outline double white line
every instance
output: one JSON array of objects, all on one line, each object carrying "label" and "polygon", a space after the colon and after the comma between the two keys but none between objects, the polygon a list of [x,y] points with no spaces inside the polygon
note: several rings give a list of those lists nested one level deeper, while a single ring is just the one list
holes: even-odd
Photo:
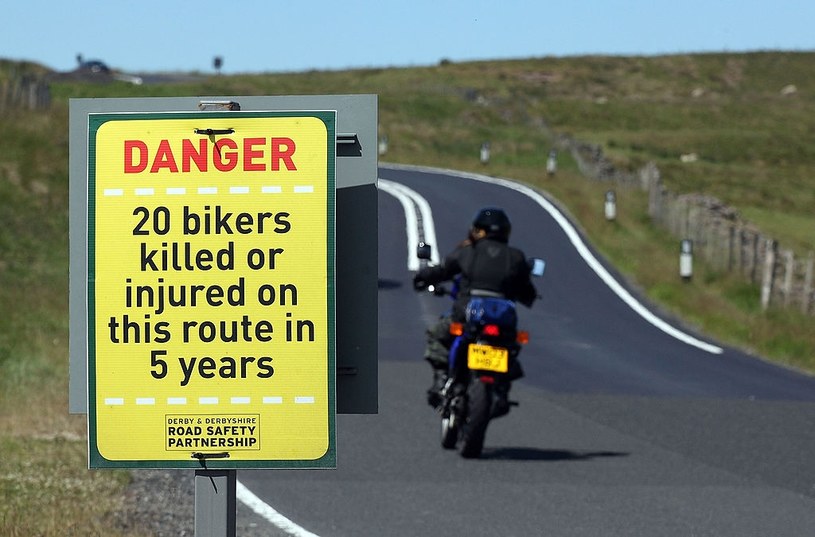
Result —
[{"label": "double white line", "polygon": [[379,178],[378,183],[378,188],[395,197],[403,206],[406,222],[407,243],[408,251],[408,270],[415,271],[420,270],[420,261],[416,254],[415,248],[421,242],[431,246],[431,257],[430,262],[435,265],[440,263],[439,255],[432,212],[428,203],[421,195],[402,184]]}]

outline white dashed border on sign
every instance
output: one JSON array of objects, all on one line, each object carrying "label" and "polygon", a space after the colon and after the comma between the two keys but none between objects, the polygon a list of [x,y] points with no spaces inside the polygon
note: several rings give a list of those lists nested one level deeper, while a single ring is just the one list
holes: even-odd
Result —
[{"label": "white dashed border on sign", "polygon": [[[316,400],[314,396],[294,396],[290,402],[296,405],[308,405],[315,404]],[[205,396],[201,396],[196,401],[198,405],[218,405],[222,403],[220,397]],[[247,405],[252,404],[252,398],[247,396],[233,396],[228,398],[230,405]],[[281,405],[285,403],[284,397],[279,396],[265,396],[260,399],[264,405]],[[105,406],[124,406],[129,403],[124,397],[108,397],[104,399]],[[156,398],[152,397],[137,397],[132,402],[137,406],[155,406],[157,402]],[[188,405],[188,398],[184,397],[168,397],[165,403],[169,406],[183,406]]]},{"label": "white dashed border on sign", "polygon": [[[150,187],[133,188],[132,195],[141,197],[146,196],[152,196],[162,191],[168,195],[186,195],[190,193],[188,188],[182,187],[167,187],[163,189],[158,189]],[[236,195],[245,195],[250,194],[254,191],[251,187],[244,185],[234,185],[225,189],[229,194]],[[265,185],[258,188],[261,194],[280,194],[284,193],[284,187],[277,185]],[[217,187],[211,186],[202,186],[192,190],[199,195],[213,195],[218,194],[222,190]],[[309,194],[315,192],[315,187],[312,185],[293,185],[290,191],[295,194]],[[125,189],[119,188],[107,188],[103,190],[104,197],[122,197],[126,195]]]}]

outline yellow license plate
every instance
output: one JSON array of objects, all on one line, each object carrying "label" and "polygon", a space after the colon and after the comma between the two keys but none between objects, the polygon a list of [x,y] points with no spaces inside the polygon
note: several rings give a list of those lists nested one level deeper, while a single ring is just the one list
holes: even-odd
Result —
[{"label": "yellow license plate", "polygon": [[468,348],[468,368],[475,370],[483,370],[504,373],[508,372],[508,350],[504,348],[481,344],[470,344]]}]

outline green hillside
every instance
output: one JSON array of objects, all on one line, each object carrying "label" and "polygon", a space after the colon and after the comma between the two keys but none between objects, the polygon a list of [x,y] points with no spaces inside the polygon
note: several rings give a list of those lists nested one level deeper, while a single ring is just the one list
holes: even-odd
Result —
[{"label": "green hillside", "polygon": [[[614,184],[586,180],[561,142],[566,137],[596,144],[618,170],[635,171],[649,162],[655,162],[669,191],[713,195],[802,257],[815,250],[815,69],[815,53],[763,53],[651,57],[584,57],[462,63],[442,62],[438,66],[233,76],[183,75],[180,82],[134,85],[123,82],[52,78],[45,67],[0,60],[0,303],[5,311],[0,321],[0,395],[2,405],[0,443],[7,469],[0,485],[0,535],[65,535],[65,527],[82,528],[81,534],[137,535],[112,527],[107,513],[114,511],[127,473],[86,471],[84,419],[67,414],[68,312],[68,99],[76,97],[140,97],[378,93],[380,132],[389,142],[384,161],[461,169],[519,180],[543,188],[559,200],[605,256],[658,305],[727,344],[736,345],[783,364],[815,372],[815,332],[812,318],[788,307],[761,311],[758,287],[717,268],[698,263],[692,284],[682,284],[677,273],[678,240],[650,223],[647,194],[635,188],[617,188],[619,218],[612,224],[603,219],[603,197]],[[15,80],[47,80],[51,106],[30,108],[12,95]],[[558,173],[548,177],[544,168],[550,148],[560,148]],[[491,143],[490,164],[479,163],[479,148],[485,140]]]}]

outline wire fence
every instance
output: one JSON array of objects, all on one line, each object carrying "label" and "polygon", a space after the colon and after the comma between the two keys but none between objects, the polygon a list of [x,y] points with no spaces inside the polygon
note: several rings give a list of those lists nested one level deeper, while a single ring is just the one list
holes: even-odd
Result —
[{"label": "wire fence", "polygon": [[46,109],[50,106],[51,100],[50,88],[48,83],[43,79],[29,75],[17,76],[11,76],[0,80],[0,111],[24,109],[27,110]]},{"label": "wire fence", "polygon": [[713,197],[696,194],[675,194],[664,187],[658,167],[653,162],[634,173],[617,170],[604,156],[598,146],[564,138],[561,142],[571,153],[583,174],[592,179],[612,182],[624,186],[641,188],[650,194],[648,211],[652,221],[679,239],[692,241],[694,255],[703,258],[713,269],[736,274],[760,288],[761,308],[765,310],[772,306],[798,308],[803,314],[814,314],[815,291],[813,287],[815,272],[815,253],[802,256],[789,249],[782,248],[778,241],[739,217],[737,212]]}]

